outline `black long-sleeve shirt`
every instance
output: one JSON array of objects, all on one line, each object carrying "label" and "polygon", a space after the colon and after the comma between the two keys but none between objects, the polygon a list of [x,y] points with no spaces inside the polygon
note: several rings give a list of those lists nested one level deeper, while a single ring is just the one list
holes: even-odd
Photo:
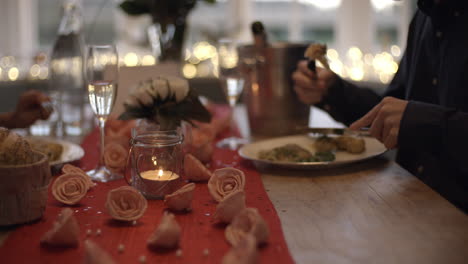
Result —
[{"label": "black long-sleeve shirt", "polygon": [[[397,73],[383,96],[392,96],[409,101],[402,118],[398,140],[398,148],[397,162],[458,207],[468,213],[468,5],[465,0],[447,0],[441,5],[435,5],[432,0],[418,0],[419,9],[411,22],[405,54],[403,56]],[[383,98],[369,89],[359,88],[341,79],[331,87],[321,106],[336,119],[346,124],[350,124],[361,117]]]}]

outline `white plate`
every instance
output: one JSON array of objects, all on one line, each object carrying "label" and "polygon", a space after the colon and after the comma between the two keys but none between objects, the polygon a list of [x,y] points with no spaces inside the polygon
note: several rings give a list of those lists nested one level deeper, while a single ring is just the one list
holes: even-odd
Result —
[{"label": "white plate", "polygon": [[276,166],[288,168],[305,169],[315,169],[341,166],[365,160],[381,155],[387,150],[384,145],[374,138],[370,137],[362,137],[365,141],[366,149],[362,154],[353,154],[343,151],[338,151],[335,153],[336,159],[330,162],[278,162],[260,159],[258,157],[259,152],[263,150],[268,150],[288,144],[294,143],[306,149],[312,153],[315,153],[314,142],[316,137],[309,135],[296,135],[294,136],[288,136],[269,139],[255,142],[245,145],[239,149],[240,156],[248,160],[252,160],[257,168],[261,168],[267,166]]},{"label": "white plate", "polygon": [[55,166],[74,161],[81,159],[84,155],[85,153],[82,147],[74,143],[68,141],[55,139],[51,138],[33,137],[28,137],[32,139],[36,138],[40,140],[51,142],[53,143],[62,145],[63,149],[62,153],[59,159],[54,161],[49,162],[50,166]]}]

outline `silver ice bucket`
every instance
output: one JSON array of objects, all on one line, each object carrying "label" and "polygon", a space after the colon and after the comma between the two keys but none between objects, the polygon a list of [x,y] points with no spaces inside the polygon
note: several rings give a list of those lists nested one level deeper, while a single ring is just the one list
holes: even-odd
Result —
[{"label": "silver ice bucket", "polygon": [[239,47],[239,56],[242,63],[246,82],[244,90],[243,100],[247,108],[249,122],[251,135],[254,138],[263,138],[287,135],[294,133],[297,126],[307,126],[308,124],[310,107],[300,102],[293,88],[292,74],[296,68],[298,61],[304,58],[304,52],[307,47],[307,44],[276,43],[260,51],[255,52],[254,47],[250,45]]}]

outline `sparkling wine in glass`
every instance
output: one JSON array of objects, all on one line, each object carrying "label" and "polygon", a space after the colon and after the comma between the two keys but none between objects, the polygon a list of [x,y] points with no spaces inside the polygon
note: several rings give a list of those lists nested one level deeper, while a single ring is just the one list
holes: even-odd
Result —
[{"label": "sparkling wine in glass", "polygon": [[88,47],[85,68],[89,100],[92,109],[98,120],[100,133],[100,156],[98,164],[94,170],[87,172],[90,177],[94,180],[104,182],[122,178],[122,175],[116,174],[109,171],[104,164],[104,131],[105,123],[112,110],[117,95],[118,81],[118,55],[114,45],[90,45]]},{"label": "sparkling wine in glass", "polygon": [[[242,92],[244,87],[244,79],[240,71],[239,58],[237,50],[237,45],[234,40],[226,39],[221,39],[218,44],[218,66],[219,78],[221,82],[221,87],[222,87],[227,100],[234,114],[235,112],[235,107]],[[218,142],[217,146],[221,148],[226,148],[234,150],[249,142],[246,139],[236,136],[236,125],[234,117],[231,120],[231,136],[224,139]]]}]

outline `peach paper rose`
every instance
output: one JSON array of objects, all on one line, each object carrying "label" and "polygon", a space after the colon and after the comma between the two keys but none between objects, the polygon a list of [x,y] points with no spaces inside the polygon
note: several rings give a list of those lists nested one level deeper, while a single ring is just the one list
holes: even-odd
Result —
[{"label": "peach paper rose", "polygon": [[59,201],[65,204],[69,205],[73,205],[78,203],[86,194],[89,187],[88,180],[83,174],[77,173],[67,173],[58,177],[54,182],[52,186],[52,195]]},{"label": "peach paper rose", "polygon": [[62,167],[61,171],[65,174],[70,173],[78,173],[84,175],[87,181],[88,185],[88,190],[96,185],[96,184],[92,182],[91,178],[89,176],[85,171],[78,167],[74,166],[70,164],[66,164]]},{"label": "peach paper rose", "polygon": [[166,212],[162,217],[159,225],[151,235],[148,239],[147,243],[148,247],[155,249],[161,248],[166,249],[171,249],[177,247],[180,239],[181,233],[181,228],[175,219],[174,215]]},{"label": "peach paper rose", "polygon": [[190,154],[186,154],[184,160],[184,171],[186,176],[188,180],[193,181],[207,181],[211,178],[212,174],[197,158]]},{"label": "peach paper rose", "polygon": [[252,235],[248,234],[244,235],[237,245],[231,248],[226,255],[222,258],[222,264],[253,264],[258,263],[258,255],[256,239]]},{"label": "peach paper rose", "polygon": [[165,196],[164,202],[167,207],[172,210],[177,211],[189,210],[191,209],[191,205],[193,198],[193,194],[195,189],[195,185],[194,183],[190,183],[185,185],[173,193]]},{"label": "peach paper rose", "polygon": [[225,232],[225,236],[231,245],[236,246],[241,242],[245,235],[249,234],[253,236],[256,240],[258,245],[262,244],[266,242],[269,236],[269,229],[265,221],[256,208],[246,208],[235,216],[230,225],[226,228]]},{"label": "peach paper rose", "polygon": [[46,233],[45,233],[41,239],[41,243],[47,245],[51,246],[64,247],[77,247],[79,243],[79,226],[73,212],[70,208],[64,208],[60,213],[54,223],[52,228]]},{"label": "peach paper rose", "polygon": [[245,194],[243,190],[238,190],[228,195],[217,205],[215,215],[214,213],[214,218],[221,222],[230,223],[235,216],[240,212],[246,208],[245,201]]},{"label": "peach paper rose", "polygon": [[223,169],[218,169],[214,171],[212,176],[208,182],[209,191],[212,196],[216,201],[220,202],[223,198],[229,194],[238,190],[243,190],[245,183],[245,177],[244,173],[240,170],[233,168],[221,168]]},{"label": "peach paper rose", "polygon": [[116,263],[112,258],[109,253],[105,251],[99,246],[94,242],[90,240],[85,240],[84,244],[85,248],[85,258],[83,263],[86,264],[114,264]]},{"label": "peach paper rose", "polygon": [[106,201],[105,206],[108,212],[114,219],[122,221],[133,221],[139,219],[145,212],[147,208],[147,201],[137,190],[132,187],[128,186],[123,186],[112,190],[108,192]]},{"label": "peach paper rose", "polygon": [[126,149],[121,145],[120,144],[111,142],[112,143],[106,144],[104,151],[104,162],[107,168],[108,169],[112,172],[117,173],[122,173],[125,168],[125,167],[127,160],[127,156],[128,154]]}]

